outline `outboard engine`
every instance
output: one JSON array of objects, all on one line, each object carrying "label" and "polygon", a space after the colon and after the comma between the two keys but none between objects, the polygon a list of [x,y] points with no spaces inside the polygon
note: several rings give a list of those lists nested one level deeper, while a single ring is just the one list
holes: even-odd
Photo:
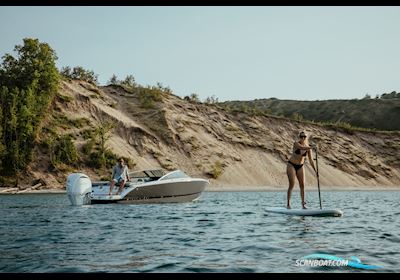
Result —
[{"label": "outboard engine", "polygon": [[92,184],[90,178],[86,175],[82,173],[72,173],[67,177],[67,181],[66,186],[67,194],[70,200],[72,205],[87,205],[91,204],[91,198],[90,198],[92,191]]}]

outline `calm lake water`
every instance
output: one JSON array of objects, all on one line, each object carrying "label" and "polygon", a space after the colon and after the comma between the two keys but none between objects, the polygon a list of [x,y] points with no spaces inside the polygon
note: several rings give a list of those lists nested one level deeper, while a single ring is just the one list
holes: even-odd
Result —
[{"label": "calm lake water", "polygon": [[[65,194],[0,195],[0,272],[316,272],[372,272],[348,267],[322,267],[296,266],[296,260],[313,253],[324,253],[346,258],[357,256],[364,264],[384,266],[383,272],[400,272],[400,191],[332,191],[322,193],[324,208],[340,208],[345,216],[338,218],[296,217],[264,212],[267,206],[285,206],[286,192],[205,192],[197,202],[178,204],[121,205],[94,205],[79,207],[71,206]],[[307,200],[310,208],[318,208],[318,192],[307,192]],[[292,208],[300,207],[299,192],[293,192]]]}]

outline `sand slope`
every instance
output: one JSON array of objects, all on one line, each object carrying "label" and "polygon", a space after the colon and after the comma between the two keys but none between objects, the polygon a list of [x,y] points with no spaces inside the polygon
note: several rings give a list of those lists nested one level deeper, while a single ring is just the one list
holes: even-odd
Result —
[{"label": "sand slope", "polygon": [[[266,189],[267,188],[281,190],[287,187],[286,163],[299,130],[304,129],[308,131],[311,143],[319,144],[319,154],[320,184],[326,189],[334,187],[373,188],[395,188],[400,186],[400,133],[345,132],[344,130],[324,127],[314,124],[307,124],[276,117],[253,116],[243,113],[230,114],[215,106],[189,102],[171,94],[163,94],[162,100],[152,109],[143,109],[139,99],[135,94],[126,92],[122,87],[114,86],[99,88],[82,81],[62,81],[60,93],[73,101],[56,104],[57,109],[69,118],[86,118],[94,126],[105,120],[112,121],[116,126],[107,145],[115,154],[130,157],[136,164],[132,169],[159,167],[169,170],[180,169],[191,175],[210,179],[211,185],[210,190]],[[67,173],[49,171],[47,164],[49,155],[37,153],[36,160],[29,166],[29,177],[46,181],[46,188],[63,188]],[[306,162],[306,186],[316,186],[316,179],[310,166]],[[59,133],[70,133],[75,129],[78,134],[75,144],[79,147],[85,143],[78,132],[86,128],[59,129]],[[83,167],[76,171],[84,172],[95,179],[101,177],[98,171]]]}]

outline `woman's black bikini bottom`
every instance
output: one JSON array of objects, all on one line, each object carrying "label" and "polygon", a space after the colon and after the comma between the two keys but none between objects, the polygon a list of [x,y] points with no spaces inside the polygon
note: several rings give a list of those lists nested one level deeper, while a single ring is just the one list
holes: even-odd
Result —
[{"label": "woman's black bikini bottom", "polygon": [[293,162],[289,161],[287,162],[289,163],[295,168],[296,172],[301,168],[303,167],[303,164],[300,165],[292,163]]}]

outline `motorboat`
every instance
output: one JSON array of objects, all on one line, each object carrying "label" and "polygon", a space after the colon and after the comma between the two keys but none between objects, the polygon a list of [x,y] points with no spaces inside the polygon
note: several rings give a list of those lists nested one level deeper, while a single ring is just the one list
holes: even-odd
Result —
[{"label": "motorboat", "polygon": [[68,176],[66,185],[67,193],[72,205],[81,205],[107,203],[167,203],[190,202],[198,199],[209,183],[208,179],[194,178],[189,176],[181,170],[176,170],[168,172],[162,169],[145,169],[147,170],[135,171],[129,173],[130,180],[125,185],[119,195],[114,195],[119,188],[118,184],[113,188],[113,193],[109,196],[110,185],[110,181],[96,181],[92,182],[88,176],[82,173],[73,173]]}]

